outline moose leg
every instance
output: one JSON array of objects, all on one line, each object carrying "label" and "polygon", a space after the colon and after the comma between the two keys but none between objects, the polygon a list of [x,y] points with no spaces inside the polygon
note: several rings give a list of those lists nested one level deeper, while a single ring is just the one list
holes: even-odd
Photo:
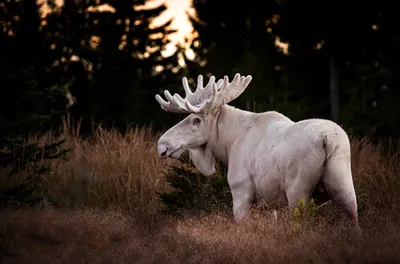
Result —
[{"label": "moose leg", "polygon": [[253,196],[253,188],[250,180],[247,174],[241,172],[237,172],[231,173],[235,170],[228,169],[228,180],[232,195],[233,203],[233,213],[235,221],[239,222],[245,219],[249,215],[250,211],[250,206]]},{"label": "moose leg", "polygon": [[[312,196],[313,191],[317,185],[318,179],[317,177],[309,177],[309,175],[317,175],[317,172],[308,170],[303,170],[300,167],[297,171],[293,171],[293,181],[287,184],[285,191],[286,191],[286,195],[289,209],[290,217],[294,217],[294,212],[296,207],[299,207],[299,202],[303,199],[304,203],[303,212],[303,216],[308,215],[308,206]],[[304,180],[307,179],[307,181]]]},{"label": "moose leg", "polygon": [[350,163],[349,159],[345,156],[335,155],[330,158],[327,162],[323,178],[322,180],[329,195],[333,203],[338,209],[346,214],[352,221],[357,233],[362,234],[361,229],[358,223],[357,205],[357,201],[351,172]]}]

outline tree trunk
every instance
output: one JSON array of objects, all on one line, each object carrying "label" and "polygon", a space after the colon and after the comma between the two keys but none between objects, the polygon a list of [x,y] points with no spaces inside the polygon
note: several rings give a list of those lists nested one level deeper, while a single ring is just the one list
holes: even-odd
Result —
[{"label": "tree trunk", "polygon": [[329,78],[330,98],[330,103],[331,119],[336,122],[340,121],[339,120],[339,80],[338,82],[339,76],[337,66],[335,63],[333,56],[330,56],[329,67],[330,74]]},{"label": "tree trunk", "polygon": [[245,109],[248,111],[252,111],[253,109],[251,107],[251,102],[248,100],[246,100],[246,104]]}]

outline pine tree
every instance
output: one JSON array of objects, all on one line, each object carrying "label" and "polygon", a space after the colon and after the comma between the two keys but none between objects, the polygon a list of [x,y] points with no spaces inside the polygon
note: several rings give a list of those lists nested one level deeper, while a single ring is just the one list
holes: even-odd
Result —
[{"label": "pine tree", "polygon": [[45,43],[46,35],[42,28],[43,19],[40,13],[40,7],[35,0],[22,1],[13,0],[0,4],[0,25],[2,29],[0,37],[0,162],[0,206],[35,204],[41,199],[40,186],[42,180],[51,171],[50,160],[55,159],[64,159],[69,150],[63,147],[63,140],[49,144],[39,145],[34,138],[51,129],[60,127],[61,117],[65,113],[67,101],[66,99],[67,85],[57,85],[53,83],[46,85],[44,80],[49,77],[45,69],[47,50]]},{"label": "pine tree", "polygon": [[384,87],[395,87],[396,82],[393,74],[396,70],[396,46],[398,46],[398,32],[391,27],[397,24],[398,16],[393,14],[393,5],[386,2],[372,3],[363,3],[361,13],[359,3],[350,3],[342,1],[329,1],[325,2],[310,0],[301,2],[295,1],[280,1],[280,22],[273,26],[273,30],[280,36],[281,40],[289,43],[290,61],[286,68],[291,89],[310,97],[310,115],[321,117],[330,118],[342,124],[351,132],[363,135],[380,122],[394,124],[394,119],[392,113],[396,113],[396,105],[387,103],[399,89],[385,89]]},{"label": "pine tree", "polygon": [[[251,1],[245,5],[238,1],[228,1],[224,0],[212,1],[193,0],[193,6],[196,11],[196,16],[190,18],[194,31],[195,38],[191,42],[191,48],[195,54],[194,61],[186,58],[189,74],[194,78],[199,74],[211,74],[221,79],[224,75],[232,76],[238,72],[243,75],[252,74],[251,88],[230,104],[238,106],[247,110],[263,111],[272,109],[281,110],[286,114],[295,115],[294,118],[302,117],[303,110],[301,104],[305,104],[297,96],[293,99],[293,95],[288,89],[286,77],[282,72],[283,64],[287,59],[275,42],[277,36],[271,31],[272,25],[278,23],[279,17],[279,10],[276,1]],[[297,101],[295,105],[293,100]]]},{"label": "pine tree", "polygon": [[[71,87],[72,94],[77,97],[78,103],[71,110],[73,114],[79,118],[83,116],[85,122],[90,121],[92,117],[99,123],[124,129],[129,125],[141,125],[148,124],[160,115],[164,115],[154,98],[156,93],[179,81],[181,69],[178,64],[178,52],[166,58],[162,54],[169,42],[168,36],[175,31],[169,28],[171,21],[155,27],[150,24],[167,8],[163,5],[150,9],[144,9],[143,5],[146,1],[107,1],[77,2],[67,1],[61,12],[52,14],[49,18],[48,29],[53,36],[57,33],[60,37],[55,39],[57,63],[56,67],[51,68],[54,75],[75,80]],[[106,12],[95,11],[95,8],[106,3],[114,9]],[[163,125],[163,120],[159,120],[159,127]],[[60,57],[66,58],[63,62]]]},{"label": "pine tree", "polygon": [[158,197],[165,207],[162,211],[162,213],[181,216],[187,214],[195,214],[203,212],[218,212],[230,210],[232,203],[232,198],[229,186],[227,180],[227,167],[222,164],[218,163],[216,173],[211,176],[204,176],[198,171],[190,160],[188,153],[186,152],[178,159],[183,165],[175,166],[168,166],[165,172],[164,180],[174,189],[171,192],[157,193]]},{"label": "pine tree", "polygon": [[44,36],[39,30],[41,20],[39,12],[40,6],[36,2],[36,0],[30,0],[22,1],[10,0],[0,5],[0,26],[1,30],[0,37],[0,61],[9,60],[17,61],[21,66],[23,63],[25,68],[29,68],[32,62],[36,62],[41,57],[42,47]]},{"label": "pine tree", "polygon": [[63,147],[64,139],[50,144],[40,145],[31,139],[40,135],[51,127],[55,123],[54,119],[60,121],[66,103],[65,96],[67,88],[56,85],[49,87],[41,87],[36,80],[33,68],[23,68],[8,62],[0,64],[0,110],[0,167],[2,172],[0,181],[4,184],[0,185],[0,206],[32,205],[41,200],[40,185],[41,181],[51,170],[49,161],[53,159],[64,159],[69,150]]}]

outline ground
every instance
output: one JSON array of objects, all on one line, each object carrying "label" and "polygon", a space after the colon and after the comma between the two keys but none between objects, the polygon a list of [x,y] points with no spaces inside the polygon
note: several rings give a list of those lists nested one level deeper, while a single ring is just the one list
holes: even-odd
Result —
[{"label": "ground", "polygon": [[[360,225],[363,230],[363,240],[357,240],[347,222],[330,203],[318,211],[316,217],[306,221],[290,221],[284,209],[278,212],[278,222],[274,223],[268,213],[260,209],[254,209],[250,220],[242,224],[235,224],[230,212],[205,213],[180,217],[167,216],[159,212],[163,206],[157,198],[156,191],[166,191],[170,190],[164,181],[162,171],[171,160],[162,160],[157,157],[155,144],[157,136],[146,129],[136,129],[123,136],[116,132],[98,131],[94,140],[82,140],[74,134],[66,134],[68,146],[74,148],[69,161],[58,161],[53,163],[53,172],[45,178],[42,190],[51,205],[44,208],[6,209],[0,212],[0,263],[70,263],[74,262],[97,263],[389,263],[400,262],[400,252],[397,247],[400,243],[400,182],[398,175],[400,164],[397,150],[383,150],[383,145],[374,146],[366,139],[352,139],[352,167],[359,205]],[[50,134],[43,141],[54,140]]]}]

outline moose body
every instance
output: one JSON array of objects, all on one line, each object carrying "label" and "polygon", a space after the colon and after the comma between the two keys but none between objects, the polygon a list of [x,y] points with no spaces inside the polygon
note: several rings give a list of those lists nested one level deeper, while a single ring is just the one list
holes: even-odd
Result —
[{"label": "moose body", "polygon": [[349,139],[345,131],[334,122],[322,119],[311,119],[295,122],[275,111],[255,113],[238,109],[226,104],[242,93],[250,81],[252,76],[244,78],[237,74],[231,84],[226,78],[215,83],[212,76],[207,86],[203,89],[202,76],[198,78],[197,92],[191,93],[185,78],[183,82],[186,94],[185,99],[176,94],[172,97],[167,90],[165,94],[169,100],[169,104],[157,95],[156,99],[164,110],[174,112],[186,112],[191,114],[164,133],[158,141],[158,152],[161,158],[177,158],[187,149],[197,169],[204,175],[212,175],[215,171],[215,157],[228,165],[228,182],[232,193],[234,219],[239,221],[248,216],[250,204],[254,198],[263,200],[269,203],[287,204],[292,211],[302,197],[307,204],[314,195],[326,194],[321,203],[331,199],[335,206],[348,215],[358,229],[357,203],[351,170],[351,156]]}]

